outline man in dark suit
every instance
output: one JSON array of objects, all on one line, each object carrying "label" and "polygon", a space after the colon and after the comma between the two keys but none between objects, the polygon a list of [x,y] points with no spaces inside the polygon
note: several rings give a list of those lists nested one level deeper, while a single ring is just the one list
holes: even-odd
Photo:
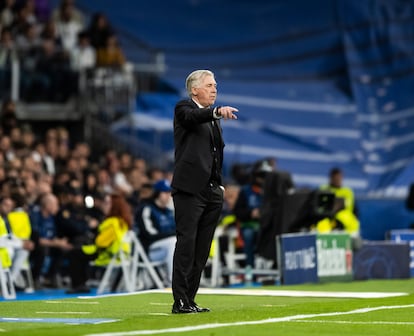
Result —
[{"label": "man in dark suit", "polygon": [[177,239],[174,258],[172,286],[174,301],[171,313],[185,313],[208,312],[209,308],[202,308],[195,303],[195,297],[199,287],[201,275],[207,261],[211,244],[222,208],[224,187],[222,187],[222,165],[224,144],[219,119],[237,119],[235,113],[238,109],[228,106],[214,106],[217,94],[217,85],[213,73],[208,70],[196,70],[189,75],[186,80],[186,88],[190,98],[176,103],[174,120],[175,162],[174,173],[172,183],[175,214]]}]

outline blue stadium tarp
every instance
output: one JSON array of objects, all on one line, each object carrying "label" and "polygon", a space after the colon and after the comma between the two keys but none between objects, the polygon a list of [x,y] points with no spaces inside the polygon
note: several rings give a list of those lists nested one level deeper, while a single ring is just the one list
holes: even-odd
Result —
[{"label": "blue stadium tarp", "polygon": [[[326,181],[327,173],[333,165],[344,169],[347,184],[362,194],[404,195],[414,175],[414,96],[411,92],[414,85],[414,7],[413,1],[307,0],[273,1],[222,0],[142,1],[78,0],[79,6],[92,13],[97,8],[104,10],[120,34],[164,52],[167,66],[163,80],[177,90],[177,96],[160,94],[138,97],[137,110],[133,125],[137,136],[150,143],[157,133],[157,143],[164,152],[172,154],[173,148],[171,122],[174,103],[183,95],[184,80],[187,74],[197,68],[209,68],[215,72],[219,86],[218,104],[228,104],[240,108],[239,121],[223,122],[226,144],[226,167],[237,161],[246,162],[269,156],[276,156],[279,168],[292,172],[295,182],[299,185],[315,186]],[[123,47],[131,61],[135,61],[134,43],[124,43]],[[120,121],[113,129],[127,133],[131,123]]]}]

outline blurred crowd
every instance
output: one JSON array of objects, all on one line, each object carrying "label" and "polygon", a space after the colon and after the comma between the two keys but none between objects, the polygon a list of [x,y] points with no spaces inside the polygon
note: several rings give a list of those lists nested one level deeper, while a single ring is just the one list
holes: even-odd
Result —
[{"label": "blurred crowd", "polygon": [[[149,166],[144,159],[133,157],[128,152],[118,152],[112,149],[108,149],[101,153],[94,153],[98,160],[93,160],[91,154],[92,148],[85,142],[73,142],[70,132],[64,127],[49,128],[44,134],[39,134],[30,124],[22,124],[16,117],[16,104],[9,100],[3,103],[0,120],[0,215],[15,238],[31,242],[20,246],[20,251],[29,251],[33,277],[37,288],[44,286],[59,286],[59,279],[65,278],[65,255],[73,248],[93,241],[99,223],[103,221],[109,211],[108,202],[110,195],[121,195],[130,206],[132,213],[136,212],[144,200],[151,199],[154,182],[171,179],[171,172]],[[14,272],[18,273],[22,266],[13,262],[12,266],[17,268]],[[14,222],[13,215],[17,211],[20,217]],[[0,247],[0,258],[4,258]]]},{"label": "blurred crowd", "polygon": [[81,72],[92,71],[97,68],[123,69],[128,66],[124,53],[118,42],[117,35],[106,15],[101,12],[94,13],[89,19],[77,8],[74,0],[62,0],[57,8],[51,8],[48,0],[1,0],[0,5],[0,85],[1,99],[10,96],[12,70],[18,64],[20,70],[19,83],[21,99],[28,102],[46,101],[51,102],[64,102],[75,95],[79,89],[79,77]]}]

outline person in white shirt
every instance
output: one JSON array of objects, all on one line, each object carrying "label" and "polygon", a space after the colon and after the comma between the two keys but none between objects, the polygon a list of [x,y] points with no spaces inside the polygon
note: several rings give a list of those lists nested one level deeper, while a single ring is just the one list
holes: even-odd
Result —
[{"label": "person in white shirt", "polygon": [[61,7],[60,15],[56,22],[56,28],[59,35],[62,41],[63,49],[69,51],[75,47],[78,39],[78,35],[84,28],[82,24],[73,18],[73,7],[71,4],[67,4]]},{"label": "person in white shirt", "polygon": [[80,32],[78,35],[78,41],[77,46],[70,51],[70,56],[71,68],[75,71],[82,71],[94,68],[96,64],[96,52],[93,46],[91,46],[89,37],[86,32]]}]

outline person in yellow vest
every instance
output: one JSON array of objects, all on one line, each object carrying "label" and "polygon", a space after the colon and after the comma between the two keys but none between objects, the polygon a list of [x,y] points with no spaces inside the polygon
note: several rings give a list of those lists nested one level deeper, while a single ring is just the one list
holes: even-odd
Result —
[{"label": "person in yellow vest", "polygon": [[3,268],[11,268],[11,274],[13,279],[16,279],[21,269],[23,263],[27,262],[30,251],[34,248],[34,244],[30,239],[31,227],[26,212],[20,212],[18,208],[14,208],[15,203],[11,197],[2,197],[0,201],[0,258]]},{"label": "person in yellow vest", "polygon": [[333,230],[342,230],[354,237],[359,237],[360,233],[360,223],[356,215],[354,192],[350,187],[343,186],[343,171],[339,168],[336,167],[331,169],[329,176],[329,183],[320,187],[320,189],[330,191],[334,193],[338,202],[342,203],[338,210],[336,210],[332,218],[325,218],[318,222],[316,228],[319,233],[327,233]]},{"label": "person in yellow vest", "polygon": [[113,194],[111,197],[111,207],[105,219],[99,224],[94,244],[88,245],[84,245],[78,248],[75,248],[69,252],[69,275],[71,279],[71,288],[66,291],[67,294],[82,293],[89,293],[90,291],[86,284],[88,277],[88,266],[90,261],[95,260],[95,264],[104,266],[108,264],[114,253],[118,252],[121,248],[127,251],[130,246],[123,246],[122,241],[127,231],[132,229],[133,222],[132,211],[130,206],[123,195]]}]

